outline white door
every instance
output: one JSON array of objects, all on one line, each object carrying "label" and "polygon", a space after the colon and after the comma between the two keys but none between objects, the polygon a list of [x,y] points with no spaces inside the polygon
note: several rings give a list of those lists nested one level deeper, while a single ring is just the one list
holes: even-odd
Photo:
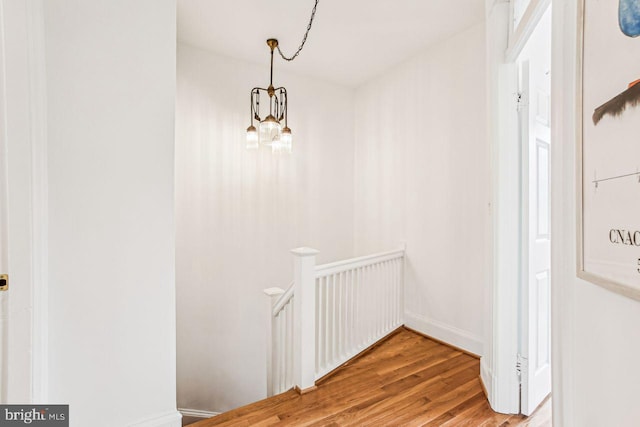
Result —
[{"label": "white door", "polygon": [[[8,239],[7,192],[8,188],[7,183],[7,175],[8,167],[6,139],[4,129],[6,129],[5,119],[5,111],[4,68],[4,45],[3,41],[0,45],[0,128],[0,161],[0,275],[5,275],[8,271]],[[7,403],[7,362],[7,349],[8,308],[8,293],[5,289],[0,287],[0,403]],[[0,8],[0,34],[2,34],[4,29],[2,15],[2,8]]]},{"label": "white door", "polygon": [[521,412],[525,415],[531,415],[551,391],[550,317],[551,313],[550,298],[550,134],[550,62],[544,59],[550,53],[533,49],[525,60],[519,63],[520,77],[520,92],[519,115],[523,167],[522,182],[523,186],[522,221],[523,243],[521,305],[521,332],[519,358],[521,381]]},{"label": "white door", "polygon": [[43,99],[44,87],[42,83],[44,59],[41,6],[39,0],[0,0],[0,274],[9,274],[9,289],[0,293],[0,403],[27,403],[37,400],[44,402],[45,376],[43,345],[46,341],[42,320],[46,315],[45,294],[36,286],[46,281],[45,266],[46,232],[42,226],[46,213],[46,169],[43,162],[46,156],[42,134],[44,128]]}]

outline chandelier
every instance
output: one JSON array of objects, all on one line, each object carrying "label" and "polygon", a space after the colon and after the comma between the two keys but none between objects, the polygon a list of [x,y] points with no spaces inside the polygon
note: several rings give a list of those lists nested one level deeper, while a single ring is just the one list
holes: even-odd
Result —
[{"label": "chandelier", "polygon": [[251,100],[250,113],[251,121],[246,134],[246,149],[257,149],[261,146],[271,148],[272,152],[279,152],[292,153],[292,133],[287,121],[288,107],[287,90],[283,87],[274,88],[273,83],[273,70],[274,50],[277,49],[281,57],[287,61],[291,61],[299,55],[305,43],[315,16],[318,0],[315,0],[309,23],[298,50],[290,57],[285,56],[280,49],[277,39],[271,38],[266,42],[270,49],[270,80],[268,88],[254,87],[251,91]]}]

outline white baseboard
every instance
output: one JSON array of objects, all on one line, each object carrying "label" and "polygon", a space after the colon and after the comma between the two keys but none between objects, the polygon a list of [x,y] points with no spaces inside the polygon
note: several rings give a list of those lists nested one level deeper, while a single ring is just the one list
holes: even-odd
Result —
[{"label": "white baseboard", "polygon": [[172,411],[162,415],[154,417],[144,421],[129,425],[129,427],[181,427],[182,421],[182,415],[177,411]]},{"label": "white baseboard", "polygon": [[424,316],[407,311],[405,314],[405,325],[410,328],[441,341],[466,351],[472,354],[480,356],[483,352],[483,342],[482,338],[469,332],[426,317]]},{"label": "white baseboard", "polygon": [[488,399],[490,403],[493,399],[494,381],[493,373],[489,366],[488,367],[486,361],[487,361],[486,357],[481,357],[480,364],[480,379],[487,395],[487,399]]},{"label": "white baseboard", "polygon": [[207,411],[201,410],[181,408],[178,408],[178,410],[182,415],[183,416],[195,417],[200,418],[210,418],[214,416],[221,414],[218,412]]}]

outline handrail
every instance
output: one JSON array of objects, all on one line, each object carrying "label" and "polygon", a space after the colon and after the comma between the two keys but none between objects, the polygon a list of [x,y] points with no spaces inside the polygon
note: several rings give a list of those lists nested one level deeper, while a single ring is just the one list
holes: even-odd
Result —
[{"label": "handrail", "polygon": [[403,257],[405,252],[404,248],[396,250],[390,251],[339,261],[316,266],[315,268],[316,272],[316,277],[322,277],[333,274],[361,267],[381,262]]},{"label": "handrail", "polygon": [[278,315],[285,305],[290,301],[293,296],[294,292],[294,283],[292,282],[288,288],[279,298],[274,305],[273,308],[272,314],[274,317]]}]

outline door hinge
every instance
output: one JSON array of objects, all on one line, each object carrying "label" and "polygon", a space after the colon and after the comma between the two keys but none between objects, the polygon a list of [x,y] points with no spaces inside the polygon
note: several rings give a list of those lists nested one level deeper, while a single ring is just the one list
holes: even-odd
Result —
[{"label": "door hinge", "polygon": [[8,274],[0,274],[0,291],[7,291],[9,287],[9,278]]},{"label": "door hinge", "polygon": [[525,92],[519,92],[515,93],[515,100],[516,108],[517,112],[521,112],[524,107],[528,106],[528,101]]},{"label": "door hinge", "polygon": [[517,354],[516,367],[516,372],[519,378],[520,382],[522,382],[522,380],[523,376],[527,373],[528,369],[528,359],[522,356],[521,354]]}]

